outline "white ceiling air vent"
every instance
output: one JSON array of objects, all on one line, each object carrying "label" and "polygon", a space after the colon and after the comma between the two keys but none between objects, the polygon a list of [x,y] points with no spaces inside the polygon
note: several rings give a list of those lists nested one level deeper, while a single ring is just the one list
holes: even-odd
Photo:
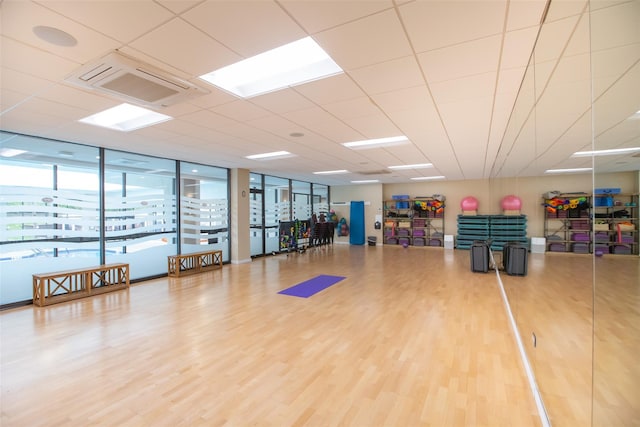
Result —
[{"label": "white ceiling air vent", "polygon": [[174,76],[155,67],[137,60],[118,51],[114,51],[99,59],[86,64],[65,79],[65,81],[74,85],[103,92],[143,106],[163,107],[186,101],[195,97],[210,93],[208,89],[198,86]]}]

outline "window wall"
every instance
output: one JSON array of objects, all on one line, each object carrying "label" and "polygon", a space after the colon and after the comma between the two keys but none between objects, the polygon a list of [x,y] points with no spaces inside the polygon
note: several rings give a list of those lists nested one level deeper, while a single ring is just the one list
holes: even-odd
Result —
[{"label": "window wall", "polygon": [[44,140],[0,132],[0,305],[32,299],[32,274],[80,268],[100,264],[99,187],[98,163],[99,159],[99,149],[90,147]]},{"label": "window wall", "polygon": [[250,175],[250,207],[249,205],[250,213],[250,242],[251,250],[250,254],[252,257],[262,255],[264,252],[264,216],[263,187],[263,175],[252,173]]},{"label": "window wall", "polygon": [[[228,169],[185,163],[164,159],[8,133],[0,131],[0,305],[32,300],[32,274],[91,267],[102,263],[125,262],[129,264],[131,279],[141,279],[166,274],[168,255],[213,249],[223,249],[223,261],[229,261],[229,236]],[[181,176],[179,188],[176,170],[179,166]],[[179,206],[177,202],[178,190],[182,195]]]},{"label": "window wall", "polygon": [[168,255],[176,254],[177,248],[175,173],[176,161],[154,158],[122,152],[105,150],[105,217],[106,263],[118,262],[129,263],[131,280],[158,275],[166,273],[166,260]]},{"label": "window wall", "polygon": [[213,249],[222,251],[224,263],[229,261],[229,211],[228,207],[229,193],[229,173],[227,169],[182,162],[180,162],[180,193],[181,253],[190,253]]},{"label": "window wall", "polygon": [[293,219],[306,220],[311,218],[311,184],[306,182],[296,181],[292,181],[292,192],[293,196],[292,200],[293,204]]},{"label": "window wall", "polygon": [[311,218],[312,211],[317,212],[329,212],[329,186],[293,180],[271,176],[252,173],[250,177],[251,194],[250,205],[251,256],[259,256],[280,252],[280,222],[297,219],[306,220]]}]

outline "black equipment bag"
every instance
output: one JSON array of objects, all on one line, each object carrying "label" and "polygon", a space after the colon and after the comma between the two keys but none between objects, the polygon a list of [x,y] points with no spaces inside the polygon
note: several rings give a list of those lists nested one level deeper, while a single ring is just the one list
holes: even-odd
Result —
[{"label": "black equipment bag", "polygon": [[470,256],[471,272],[481,272],[486,273],[489,269],[489,246],[486,242],[480,241],[475,241],[472,245],[470,249]]},{"label": "black equipment bag", "polygon": [[511,242],[504,245],[503,250],[503,264],[505,272],[509,275],[523,276],[527,276],[528,252],[528,248],[516,242]]}]

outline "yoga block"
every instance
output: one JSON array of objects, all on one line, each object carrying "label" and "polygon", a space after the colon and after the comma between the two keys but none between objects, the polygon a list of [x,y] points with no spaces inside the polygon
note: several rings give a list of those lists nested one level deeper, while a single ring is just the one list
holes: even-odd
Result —
[{"label": "yoga block", "polygon": [[582,242],[586,242],[590,241],[590,238],[588,233],[572,233],[571,238],[571,240],[576,241]]},{"label": "yoga block", "polygon": [[589,253],[589,245],[586,243],[574,243],[572,246],[574,254],[575,253]]},{"label": "yoga block", "polygon": [[631,254],[631,247],[627,245],[618,244],[611,246],[611,252],[614,254]]},{"label": "yoga block", "polygon": [[608,242],[609,240],[609,234],[606,232],[595,232],[594,235],[594,241],[597,242]]},{"label": "yoga block", "polygon": [[554,252],[566,252],[566,248],[564,244],[560,243],[551,243],[549,246],[549,251]]},{"label": "yoga block", "polygon": [[413,245],[416,246],[425,246],[425,239],[423,238],[418,237],[413,239]]},{"label": "yoga block", "polygon": [[441,241],[438,239],[430,239],[429,242],[429,246],[441,246]]}]

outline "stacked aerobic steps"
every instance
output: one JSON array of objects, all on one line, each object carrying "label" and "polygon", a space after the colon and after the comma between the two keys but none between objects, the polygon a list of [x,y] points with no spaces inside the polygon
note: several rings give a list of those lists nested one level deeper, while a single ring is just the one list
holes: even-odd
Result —
[{"label": "stacked aerobic steps", "polygon": [[490,237],[489,232],[489,220],[490,216],[484,215],[472,215],[468,216],[462,215],[458,215],[458,230],[456,248],[461,249],[470,249],[474,241],[479,240],[485,241]]},{"label": "stacked aerobic steps", "polygon": [[490,232],[490,236],[492,240],[491,250],[502,250],[505,244],[509,242],[516,242],[528,248],[527,231],[527,220],[525,215],[492,215],[489,220]]},{"label": "stacked aerobic steps", "polygon": [[474,241],[478,240],[485,241],[491,238],[491,250],[501,251],[507,242],[517,242],[527,247],[528,243],[526,230],[527,222],[525,215],[458,215],[458,230],[456,246],[457,249],[470,249]]}]

